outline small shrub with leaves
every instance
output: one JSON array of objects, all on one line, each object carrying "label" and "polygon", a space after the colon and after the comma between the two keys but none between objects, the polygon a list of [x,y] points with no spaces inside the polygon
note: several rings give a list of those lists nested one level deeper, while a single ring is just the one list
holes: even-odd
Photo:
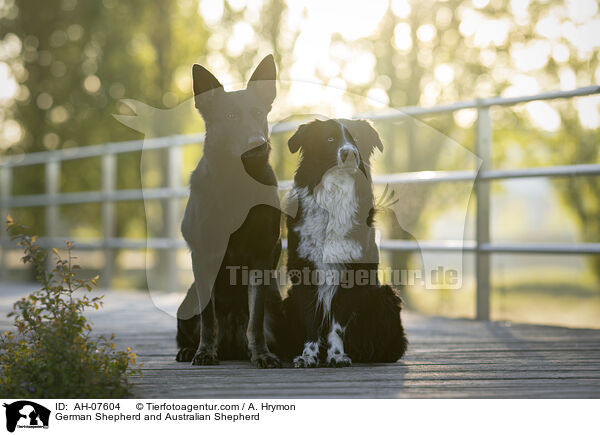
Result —
[{"label": "small shrub with leaves", "polygon": [[127,396],[129,388],[126,375],[138,371],[134,369],[136,356],[129,348],[125,351],[115,349],[114,334],[109,337],[93,335],[91,325],[83,314],[86,309],[98,309],[103,305],[102,296],[93,297],[87,295],[96,285],[97,277],[90,279],[79,279],[76,274],[78,266],[73,263],[72,242],[66,242],[66,254],[62,257],[57,249],[52,250],[55,261],[54,267],[48,271],[47,264],[48,254],[36,242],[36,236],[26,236],[24,227],[17,224],[8,215],[7,228],[12,240],[24,249],[23,262],[32,265],[41,288],[16,302],[10,317],[14,317],[15,332],[4,332],[0,340],[0,396],[24,398],[118,398]]}]

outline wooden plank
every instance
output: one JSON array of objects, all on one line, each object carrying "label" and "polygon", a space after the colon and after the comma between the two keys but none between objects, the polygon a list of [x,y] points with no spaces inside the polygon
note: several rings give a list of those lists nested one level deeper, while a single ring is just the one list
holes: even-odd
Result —
[{"label": "wooden plank", "polygon": [[[97,332],[116,332],[118,346],[132,348],[138,355],[138,361],[143,363],[142,374],[131,377],[135,397],[200,398],[256,397],[395,398],[600,398],[600,331],[517,324],[428,317],[409,312],[403,314],[410,342],[409,351],[400,362],[393,364],[357,364],[350,368],[293,369],[289,367],[275,370],[255,370],[248,361],[226,361],[217,366],[199,367],[176,362],[175,319],[155,308],[147,294],[128,292],[109,292],[104,310],[89,315]],[[6,312],[20,293],[13,289],[4,290],[0,283],[0,312]],[[0,328],[9,328],[10,322],[1,321]],[[172,297],[174,309],[179,300]]]}]

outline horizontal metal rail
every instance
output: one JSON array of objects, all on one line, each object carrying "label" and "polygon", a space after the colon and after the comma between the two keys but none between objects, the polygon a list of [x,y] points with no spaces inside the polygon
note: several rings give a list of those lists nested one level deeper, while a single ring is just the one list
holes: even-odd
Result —
[{"label": "horizontal metal rail", "polygon": [[[43,194],[14,196],[6,198],[0,198],[0,207],[8,208],[19,207],[34,207],[54,205],[67,205],[106,202],[113,202],[139,200],[160,200],[176,198],[188,198],[189,190],[186,186],[177,188],[156,188],[120,190],[110,192],[96,191],[63,193],[52,195]],[[492,170],[479,172],[479,180],[502,180],[518,178],[591,176],[600,174],[600,164],[582,164],[576,165],[530,168],[506,170]],[[475,171],[421,171],[375,176],[372,181],[377,185],[454,182],[469,181],[474,181],[478,175]],[[279,183],[279,190],[288,190],[292,185],[292,180],[284,180]]]},{"label": "horizontal metal rail", "polygon": [[586,164],[566,165],[546,167],[537,167],[517,169],[503,169],[485,170],[477,172],[468,170],[462,171],[430,171],[410,172],[376,176],[372,178],[375,184],[404,184],[449,182],[474,181],[477,177],[480,180],[503,180],[517,178],[531,178],[542,177],[546,178],[559,177],[588,176],[593,176],[600,175],[600,163],[596,164]]},{"label": "horizontal metal rail", "polygon": [[64,193],[49,196],[43,194],[14,196],[0,201],[0,205],[7,208],[14,207],[33,207],[55,205],[69,205],[108,202],[133,201],[136,200],[160,200],[174,198],[186,198],[189,194],[189,189],[185,187],[179,188],[158,188],[119,190],[110,192],[96,191]]},{"label": "horizontal metal rail", "polygon": [[32,153],[9,156],[5,156],[0,159],[0,166],[11,167],[27,166],[39,164],[44,164],[50,161],[66,161],[86,158],[101,157],[108,154],[118,154],[163,149],[188,145],[198,143],[203,143],[205,134],[186,135],[178,135],[156,138],[147,138],[140,140],[135,140],[86,146],[82,147]]},{"label": "horizontal metal rail", "polygon": [[[422,241],[418,242],[407,240],[381,240],[379,246],[381,250],[399,252],[415,252],[419,251],[440,252],[484,252],[512,254],[550,254],[567,255],[571,254],[584,255],[591,255],[600,254],[600,243],[501,243],[488,243],[477,246],[476,241]],[[73,248],[77,250],[122,249],[136,250],[141,249],[166,250],[187,248],[186,242],[182,239],[159,238],[137,239],[113,238],[92,238],[88,239],[80,238],[74,240],[68,239],[73,242]],[[65,245],[65,239],[57,238],[39,237],[36,242],[43,248],[59,248]],[[1,239],[0,246],[7,248],[16,248],[15,244],[7,239]],[[285,238],[283,244],[284,249],[288,248]]]},{"label": "horizontal metal rail", "polygon": [[419,242],[407,240],[382,240],[380,243],[380,249],[388,251],[406,251],[410,252],[419,251],[448,252],[483,252],[513,254],[552,254],[567,255],[569,254],[590,255],[600,254],[600,243],[487,243],[477,244],[476,241],[421,241]]},{"label": "horizontal metal rail", "polygon": [[386,110],[385,112],[367,113],[360,115],[365,118],[377,121],[409,116],[414,117],[419,117],[454,112],[459,110],[488,108],[494,106],[511,106],[536,101],[561,99],[586,96],[600,93],[600,86],[596,85],[593,86],[583,87],[573,90],[548,92],[534,95],[513,97],[495,97],[470,100],[431,107],[407,106],[397,109]]}]

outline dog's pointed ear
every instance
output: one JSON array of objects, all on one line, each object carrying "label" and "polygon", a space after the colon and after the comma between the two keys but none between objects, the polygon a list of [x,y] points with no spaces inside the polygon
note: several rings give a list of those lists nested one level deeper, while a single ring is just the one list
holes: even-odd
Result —
[{"label": "dog's pointed ear", "polygon": [[260,97],[269,108],[272,104],[276,95],[276,67],[273,55],[269,54],[262,60],[253,73],[247,85],[247,89],[251,89],[258,93]]},{"label": "dog's pointed ear", "polygon": [[192,70],[193,84],[193,88],[195,103],[195,107],[199,109],[208,102],[215,92],[223,91],[223,86],[214,75],[205,68],[198,64],[194,64]]},{"label": "dog's pointed ear", "polygon": [[349,131],[355,141],[361,153],[365,152],[370,156],[374,148],[379,149],[382,153],[383,149],[383,144],[377,132],[370,122],[365,120],[342,120],[342,122]]},{"label": "dog's pointed ear", "polygon": [[310,124],[304,124],[299,126],[295,133],[292,135],[288,141],[288,148],[292,154],[296,153],[301,147],[304,142],[308,139],[308,132]]}]

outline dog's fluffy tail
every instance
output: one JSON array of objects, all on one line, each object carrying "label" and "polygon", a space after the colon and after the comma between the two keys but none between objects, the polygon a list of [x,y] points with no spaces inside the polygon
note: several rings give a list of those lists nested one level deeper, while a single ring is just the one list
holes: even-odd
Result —
[{"label": "dog's fluffy tail", "polygon": [[356,310],[346,329],[344,336],[344,348],[346,352],[354,362],[395,362],[403,356],[407,348],[408,342],[400,316],[402,305],[402,301],[394,288],[388,285],[368,287],[361,296],[360,301],[356,306]]}]

